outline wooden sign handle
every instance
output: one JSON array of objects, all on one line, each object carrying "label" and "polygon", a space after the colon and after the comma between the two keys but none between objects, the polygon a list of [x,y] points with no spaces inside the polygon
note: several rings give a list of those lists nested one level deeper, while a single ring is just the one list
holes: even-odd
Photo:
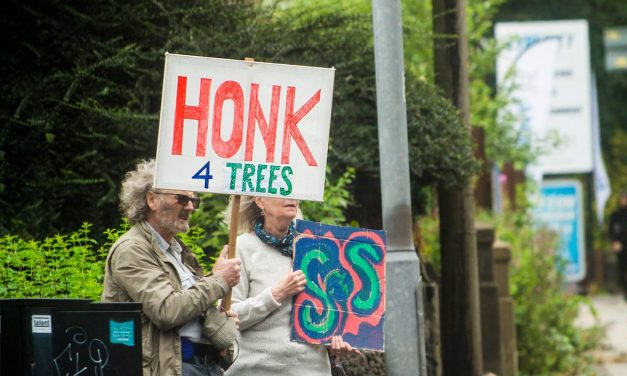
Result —
[{"label": "wooden sign handle", "polygon": [[[229,229],[228,258],[231,259],[236,256],[236,245],[239,219],[240,195],[235,195],[232,197]],[[233,291],[229,290],[222,300],[222,307],[224,311],[228,311],[231,306],[231,300],[232,292]]]}]

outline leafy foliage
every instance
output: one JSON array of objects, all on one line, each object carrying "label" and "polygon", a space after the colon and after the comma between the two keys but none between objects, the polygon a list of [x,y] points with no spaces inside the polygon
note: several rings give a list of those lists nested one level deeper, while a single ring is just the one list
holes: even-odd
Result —
[{"label": "leafy foliage", "polygon": [[0,206],[0,233],[18,233],[26,236],[45,235],[77,228],[84,219],[92,222],[98,231],[118,223],[117,196],[120,178],[139,160],[155,154],[164,55],[166,51],[201,55],[197,38],[218,40],[223,48],[210,50],[214,56],[241,57],[228,45],[239,45],[237,30],[248,30],[246,13],[255,10],[230,1],[122,1],[74,1],[24,2],[8,0],[0,13],[0,30],[3,36],[3,53],[0,57]]},{"label": "leafy foliage", "polygon": [[421,262],[426,263],[430,263],[433,267],[437,275],[441,275],[441,254],[439,238],[439,219],[428,216],[421,216],[416,219],[416,223],[414,233],[416,248],[419,253]]},{"label": "leafy foliage", "polygon": [[[75,228],[85,219],[99,231],[118,222],[116,199],[121,178],[139,160],[155,154],[164,52],[239,59],[248,56],[267,62],[336,67],[329,165],[340,174],[350,166],[355,168],[356,174],[378,178],[378,155],[371,15],[358,7],[322,6],[333,2],[318,1],[303,7],[276,6],[270,2],[236,2],[224,0],[166,1],[77,1],[70,4],[60,1],[25,3],[11,0],[0,16],[0,26],[7,39],[1,62],[0,153],[0,233],[17,233],[27,237],[46,235]],[[411,68],[406,76],[413,182],[455,184],[468,178],[473,172],[471,140],[459,125],[454,109],[427,83]]]},{"label": "leafy foliage", "polygon": [[67,235],[58,234],[47,238],[41,241],[33,240],[26,240],[14,235],[6,235],[0,238],[0,298],[37,297],[53,298],[54,297],[99,299],[101,293],[104,274],[104,263],[109,247],[127,227],[123,225],[120,229],[106,231],[107,240],[101,246],[90,235],[91,224],[85,222],[80,229]]},{"label": "leafy foliage", "polygon": [[[370,9],[361,2],[342,7],[334,2],[320,0],[309,6],[289,8],[278,14],[276,24],[282,30],[290,28],[295,32],[281,41],[280,45],[311,46],[307,49],[300,47],[298,58],[314,65],[334,65],[336,69],[336,81],[331,131],[332,145],[330,160],[331,166],[354,166],[357,171],[379,179],[379,159],[377,131],[374,55]],[[435,184],[460,185],[468,180],[477,170],[472,151],[472,144],[467,129],[463,127],[456,110],[432,85],[424,80],[424,68],[408,68],[405,79],[411,178],[414,186]],[[430,44],[428,37],[417,34],[411,36],[411,41],[424,41],[422,48]],[[328,54],[320,55],[321,50],[326,50]],[[290,54],[281,55],[289,59]],[[317,10],[312,16],[312,8]]]},{"label": "leafy foliage", "polygon": [[[502,47],[496,44],[492,34],[493,22],[500,8],[506,0],[468,0],[466,8],[469,76],[470,81],[471,125],[486,128],[486,151],[488,159],[499,164],[504,161],[525,162],[532,158],[533,154],[528,145],[520,141],[520,134],[513,128],[512,120],[497,114],[509,103],[508,93],[503,91],[496,92],[494,85],[495,58]],[[432,31],[432,17],[441,17],[442,15],[432,15],[432,2],[403,1],[403,14],[406,69],[415,77],[430,83],[434,81],[433,50],[433,40],[457,38],[455,35],[434,35]]]},{"label": "leafy foliage", "polygon": [[574,322],[582,304],[591,305],[587,298],[566,292],[563,287],[563,276],[557,266],[562,262],[554,252],[557,239],[555,233],[542,229],[534,230],[523,216],[509,223],[505,222],[499,227],[499,237],[511,244],[514,257],[514,263],[511,278],[511,293],[515,301],[519,365],[520,375],[554,374],[567,375],[593,375],[591,365],[593,360],[588,352],[599,346],[602,335],[600,328],[582,329],[575,327]]},{"label": "leafy foliage", "polygon": [[495,65],[497,56],[506,45],[498,45],[492,35],[492,28],[497,12],[506,0],[470,0],[467,15],[469,35],[469,68],[472,111],[471,112],[471,124],[482,127],[486,129],[486,152],[488,159],[500,165],[505,162],[510,162],[523,165],[533,160],[537,150],[532,150],[530,143],[523,141],[530,139],[514,126],[519,120],[504,111],[506,107],[510,102],[510,93],[513,88],[509,83],[502,83],[497,89],[494,83]]},{"label": "leafy foliage", "polygon": [[451,103],[440,95],[438,90],[432,86],[421,81],[412,82],[409,77],[407,81],[412,83],[414,91],[407,94],[408,99],[409,143],[410,169],[416,186],[436,184],[447,187],[460,187],[469,182],[471,177],[478,172],[478,164],[473,155],[473,147],[468,130],[463,124],[456,110]]},{"label": "leafy foliage", "polygon": [[190,230],[186,233],[181,233],[177,235],[182,242],[192,251],[206,272],[210,271],[218,256],[219,256],[219,252],[211,253],[207,253],[200,244],[205,237],[205,230],[200,227],[190,227]]},{"label": "leafy foliage", "polygon": [[[304,218],[307,219],[327,224],[342,225],[346,225],[347,219],[345,215],[345,211],[348,205],[352,203],[352,197],[350,191],[350,186],[355,176],[355,170],[349,167],[341,176],[334,181],[328,178],[325,182],[325,190],[322,202],[301,202],[300,207]],[[327,175],[331,175],[328,167],[327,169]],[[351,224],[357,225],[355,222]]]}]

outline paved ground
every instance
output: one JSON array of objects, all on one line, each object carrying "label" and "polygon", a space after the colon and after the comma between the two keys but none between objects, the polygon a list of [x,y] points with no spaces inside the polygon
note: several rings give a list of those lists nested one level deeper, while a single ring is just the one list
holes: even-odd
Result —
[{"label": "paved ground", "polygon": [[[606,334],[603,349],[594,355],[600,363],[596,366],[599,376],[623,376],[627,375],[627,303],[621,295],[600,295],[591,297],[593,305],[597,312],[599,324],[606,329]],[[586,327],[594,324],[595,320],[589,309],[587,307],[581,311],[577,324]]]}]

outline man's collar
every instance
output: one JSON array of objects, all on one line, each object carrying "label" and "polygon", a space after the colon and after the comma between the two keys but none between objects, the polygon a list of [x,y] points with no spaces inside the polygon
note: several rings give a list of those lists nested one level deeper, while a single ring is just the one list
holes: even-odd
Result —
[{"label": "man's collar", "polygon": [[156,243],[159,248],[165,253],[171,248],[174,252],[181,253],[182,249],[179,243],[173,238],[170,244],[160,235],[148,221],[145,222],[150,231],[153,235]]}]

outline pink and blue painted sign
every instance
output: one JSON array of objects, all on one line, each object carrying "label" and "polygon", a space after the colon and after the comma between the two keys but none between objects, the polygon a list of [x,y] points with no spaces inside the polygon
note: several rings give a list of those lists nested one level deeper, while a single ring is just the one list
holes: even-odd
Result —
[{"label": "pink and blue painted sign", "polygon": [[294,270],[302,270],[307,278],[307,284],[303,292],[294,297],[292,313],[292,326],[291,341],[317,344],[329,344],[333,335],[342,335],[344,340],[357,349],[384,350],[385,285],[386,236],[385,231],[328,225],[315,222],[298,220],[296,226],[297,237],[295,241]]}]

